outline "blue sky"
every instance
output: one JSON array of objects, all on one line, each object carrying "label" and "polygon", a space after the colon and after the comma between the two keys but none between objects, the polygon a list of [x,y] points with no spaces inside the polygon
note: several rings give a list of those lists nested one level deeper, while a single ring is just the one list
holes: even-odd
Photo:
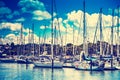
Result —
[{"label": "blue sky", "polygon": [[[41,33],[41,38],[43,38],[43,36],[42,36],[45,30],[44,31],[45,27],[43,26],[46,26],[46,34],[48,38],[48,42],[50,41],[51,21],[51,0],[1,0],[0,3],[0,36],[2,36],[4,41],[9,42],[7,41],[11,42],[11,40],[15,42],[16,42],[16,37],[19,37],[20,31],[21,23],[23,23],[23,30],[24,34],[28,39],[29,28],[31,29],[33,23],[34,25],[35,30],[34,34],[36,39],[36,43],[38,41],[39,33]],[[81,18],[83,11],[83,0],[52,0],[55,1],[54,6],[54,26],[58,26],[57,23],[58,23],[56,19],[58,17],[59,22],[61,30],[60,30],[62,34],[63,40],[65,40],[66,33],[65,31],[67,27],[68,31],[67,34],[68,38],[68,42],[72,42],[74,40],[70,38],[73,36],[72,29],[73,26],[75,30],[75,39],[78,36],[80,37],[80,42],[77,43],[81,43],[82,39],[81,40],[82,34],[82,16]],[[103,8],[103,12],[105,23],[106,24],[102,25],[106,27],[111,25],[111,10],[114,9],[115,9],[115,15],[116,17],[117,13],[116,9],[119,4],[120,6],[120,0],[85,0],[86,2],[86,14],[88,19],[87,20],[88,26],[91,26],[87,28],[92,30],[87,32],[89,33],[88,34],[92,34],[92,36],[90,35],[88,36],[92,37],[91,40],[90,38],[91,42],[94,34],[93,31],[95,30],[96,22],[98,19],[99,13],[99,9],[102,8]],[[79,29],[80,26],[80,31],[79,35],[78,35]],[[116,22],[116,18],[115,16],[115,20]],[[107,39],[106,37],[105,41]],[[57,31],[58,33],[58,30]],[[110,32],[109,33],[110,35]]]}]

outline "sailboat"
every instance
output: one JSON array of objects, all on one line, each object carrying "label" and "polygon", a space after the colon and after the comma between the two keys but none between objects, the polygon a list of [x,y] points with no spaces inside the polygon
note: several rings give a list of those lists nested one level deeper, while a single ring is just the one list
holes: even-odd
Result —
[{"label": "sailboat", "polygon": [[[37,60],[34,61],[34,65],[35,67],[43,67],[43,68],[62,68],[63,64],[62,62],[61,63],[60,60],[53,57],[53,55],[48,55],[48,52],[47,53],[46,46],[44,45],[44,50],[42,55],[40,55],[37,57]],[[51,49],[54,50],[51,48]],[[45,28],[46,29],[46,28]],[[45,40],[44,41],[45,41]],[[45,42],[44,42],[45,43]],[[52,54],[53,54],[53,53]]]},{"label": "sailboat", "polygon": [[1,55],[5,57],[0,58],[0,62],[3,63],[16,63],[16,62],[15,58],[11,57],[12,56],[8,57],[7,56],[6,54],[3,54]]},{"label": "sailboat", "polygon": [[[30,64],[33,63],[32,59],[30,57],[26,56],[23,54],[23,51],[24,49],[23,48],[25,48],[25,36],[24,36],[24,41],[23,41],[23,28],[22,28],[23,26],[21,26],[21,33],[20,33],[20,43],[21,45],[20,45],[20,51],[22,53],[21,55],[18,54],[17,63],[19,63],[19,64]],[[23,45],[23,42],[24,42],[24,45]],[[24,47],[23,47],[24,46]]]},{"label": "sailboat", "polygon": [[[34,66],[37,67],[50,68],[52,67],[52,56],[51,55],[47,55],[47,51],[44,51],[42,55],[39,55],[38,60],[34,61]],[[55,60],[54,59],[54,63],[53,68],[62,68],[62,62],[61,62],[58,60],[59,61]]]},{"label": "sailboat", "polygon": [[[84,9],[83,22],[83,51],[81,51],[80,56],[80,61],[74,63],[75,69],[79,70],[83,70],[94,71],[100,71],[104,69],[104,63],[102,61],[98,61],[98,59],[92,59],[91,55],[90,57],[86,57],[88,54],[87,49],[86,51],[87,47],[87,35],[86,31],[87,33],[85,19],[86,19],[85,14],[85,0],[84,0],[83,5]],[[85,56],[85,54],[86,54],[86,55]]]},{"label": "sailboat", "polygon": [[[14,57],[15,56],[11,55],[11,52],[9,55],[5,54],[1,54],[0,61],[0,62],[5,63],[15,63],[16,62]],[[11,46],[7,45],[4,47],[9,50],[11,48],[9,47]],[[1,37],[0,40],[2,43]],[[2,52],[3,52],[3,51],[2,50]]]},{"label": "sailboat", "polygon": [[118,11],[117,20],[117,58],[115,60],[115,65],[117,69],[120,69],[120,49],[119,44],[120,40],[119,33],[119,5],[118,8],[117,6],[118,10],[117,13]]},{"label": "sailboat", "polygon": [[114,65],[115,61],[113,54],[113,33],[114,21],[114,11],[113,9],[112,16],[112,20],[111,33],[111,54],[109,59],[105,61],[105,65],[104,70],[117,70],[117,67]]},{"label": "sailboat", "polygon": [[[74,26],[73,28],[73,48],[72,53],[73,51],[73,56],[69,56],[65,55],[65,57],[63,65],[64,68],[74,68],[74,64],[73,66],[74,60],[74,51],[75,53],[74,46]],[[65,54],[67,50],[67,44],[65,47]],[[66,29],[66,41],[67,39],[67,27]]]}]

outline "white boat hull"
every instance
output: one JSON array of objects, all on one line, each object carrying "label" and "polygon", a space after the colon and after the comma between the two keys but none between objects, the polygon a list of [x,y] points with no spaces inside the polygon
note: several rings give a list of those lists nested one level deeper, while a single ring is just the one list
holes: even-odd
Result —
[{"label": "white boat hull", "polygon": [[85,62],[78,62],[80,63],[76,63],[74,64],[75,68],[75,69],[80,70],[84,70],[91,71],[89,70],[96,71],[100,71],[104,70],[104,66],[93,66],[91,67],[89,63]]},{"label": "white boat hull", "polygon": [[63,66],[65,68],[74,68],[74,67],[73,63],[64,63]]},{"label": "white boat hull", "polygon": [[120,68],[119,66],[115,66],[114,64],[111,68],[111,63],[105,63],[104,71],[105,70],[118,70],[116,69]]}]

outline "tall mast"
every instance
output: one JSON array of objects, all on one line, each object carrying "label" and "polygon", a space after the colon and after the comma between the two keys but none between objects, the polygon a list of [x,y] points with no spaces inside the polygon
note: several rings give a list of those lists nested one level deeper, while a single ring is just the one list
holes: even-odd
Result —
[{"label": "tall mast", "polygon": [[23,37],[24,38],[23,41],[24,39],[23,46],[23,54],[25,54],[25,34]]},{"label": "tall mast", "polygon": [[66,56],[67,48],[67,26],[66,29],[66,33],[65,44],[65,54]]},{"label": "tall mast", "polygon": [[118,9],[118,13],[117,17],[118,15],[117,22],[117,56],[119,56],[120,55],[119,52],[119,39],[120,41],[119,36],[119,6],[117,7]]},{"label": "tall mast", "polygon": [[85,8],[85,0],[83,2],[83,12],[84,10],[83,17],[83,51],[85,51],[85,54],[88,55],[88,53],[86,49],[87,49],[87,31],[86,27],[87,29],[86,25],[86,21]]},{"label": "tall mast", "polygon": [[33,57],[35,55],[34,52],[35,51],[34,48],[35,47],[34,44],[34,24],[32,24],[32,32],[33,44]]},{"label": "tall mast", "polygon": [[31,39],[30,28],[29,29],[28,40],[28,44],[30,45],[29,48],[28,53],[29,51],[30,56],[31,54],[31,46],[30,42],[31,44]]},{"label": "tall mast", "polygon": [[103,38],[102,31],[102,7],[100,10],[100,55],[103,55],[102,48],[102,42]]},{"label": "tall mast", "polygon": [[113,55],[113,33],[114,21],[114,9],[112,12],[112,20],[111,33],[111,55]]},{"label": "tall mast", "polygon": [[18,48],[19,40],[18,35],[17,37],[17,56],[19,56],[19,48],[18,50],[19,46]]},{"label": "tall mast", "polygon": [[111,63],[111,69],[113,66],[113,33],[114,21],[114,10],[113,8],[112,15],[112,20],[111,33],[111,58],[112,56]]},{"label": "tall mast", "polygon": [[51,50],[52,62],[52,72],[53,70],[54,61],[53,58],[53,44],[54,40],[53,39],[54,35],[53,28],[53,3],[54,5],[53,0],[50,1],[52,1],[51,4],[51,11],[52,17],[51,30]]},{"label": "tall mast", "polygon": [[44,53],[46,50],[46,44],[45,46],[46,42],[46,27],[45,25],[44,36]]},{"label": "tall mast", "polygon": [[74,25],[73,27],[73,57],[75,53],[74,46]]},{"label": "tall mast", "polygon": [[28,43],[30,43],[30,38],[31,40],[30,35],[30,27],[29,29],[28,39]]},{"label": "tall mast", "polygon": [[23,43],[23,24],[21,24],[21,28],[20,35],[20,45],[24,44]]},{"label": "tall mast", "polygon": [[54,28],[55,26],[54,35],[54,42],[55,48],[55,52],[53,52],[55,56],[57,53],[57,35],[56,28],[56,24],[54,23],[55,24]]},{"label": "tall mast", "polygon": [[40,31],[39,34],[39,54],[38,57],[40,54]]},{"label": "tall mast", "polygon": [[22,56],[23,54],[23,47],[22,49],[23,45],[23,24],[21,24],[21,28],[20,35],[20,50]]}]

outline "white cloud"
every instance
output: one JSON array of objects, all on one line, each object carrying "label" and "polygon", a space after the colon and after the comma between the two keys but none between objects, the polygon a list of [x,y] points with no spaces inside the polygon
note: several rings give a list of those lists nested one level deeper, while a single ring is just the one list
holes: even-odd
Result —
[{"label": "white cloud", "polygon": [[20,30],[21,28],[21,24],[19,23],[10,23],[8,22],[4,23],[4,22],[0,24],[1,28],[0,26],[0,29],[5,28],[7,28],[13,31]]},{"label": "white cloud", "polygon": [[28,34],[30,32],[28,31],[32,32],[32,30],[29,30],[27,27],[25,30],[24,25],[23,27],[21,23],[11,23],[7,22],[5,23],[1,23],[0,25],[0,29],[7,28],[13,31],[21,32],[20,31],[22,26],[23,28],[23,32]]},{"label": "white cloud", "polygon": [[[6,43],[11,43],[11,42],[14,42],[15,44],[20,44],[20,43],[26,44],[30,42],[30,43],[33,43],[33,37],[31,35],[29,36],[29,34],[25,35],[23,34],[23,36],[21,40],[21,38],[20,35],[15,35],[15,34],[8,34],[8,35],[6,35],[6,37],[4,39],[2,39],[3,44],[6,44]],[[34,43],[39,43],[39,37],[36,34],[34,34]],[[31,38],[29,39],[29,37]],[[30,36],[31,36],[31,37]]]},{"label": "white cloud", "polygon": [[53,16],[55,17],[57,15],[54,11]]},{"label": "white cloud", "polygon": [[[67,34],[68,38],[67,36],[68,40],[67,38],[67,43],[71,42],[72,43],[73,43],[72,34],[73,36],[73,31],[72,26],[76,27],[75,26],[79,28],[80,26],[80,32],[78,37],[78,30],[75,30],[74,36],[75,34],[75,41],[77,38],[77,40],[74,44],[77,44],[78,45],[82,43],[83,41],[83,30],[82,32],[83,28],[83,12],[79,10],[77,11],[73,11],[67,14],[67,19],[61,20],[63,21],[59,24],[62,25],[63,25],[63,23],[65,24],[64,27],[65,28],[67,28],[68,33]],[[90,15],[91,14],[86,13],[86,19],[87,33],[88,37],[87,35],[88,38],[87,39],[91,42],[93,42],[94,35],[95,33],[95,29],[97,25],[97,22],[99,22],[98,24],[98,28],[97,32],[96,36],[97,34],[97,40],[101,39],[100,38],[99,31],[99,26],[100,28],[99,23],[100,23],[99,20],[99,13],[94,13]],[[102,14],[102,18],[103,20],[102,24],[103,30],[103,41],[106,41],[110,43],[110,37],[111,31],[110,33],[110,28],[112,25],[112,16],[110,15],[106,15]],[[114,20],[114,24],[116,27],[117,21],[116,22],[117,17],[115,15]],[[66,34],[61,35],[63,36],[63,39],[65,45],[65,42]],[[73,25],[72,25],[68,22],[73,22]],[[115,31],[114,33],[114,39],[115,37]],[[64,28],[64,30],[65,33],[65,29]],[[77,41],[79,42],[77,43],[76,43]],[[114,42],[115,44],[115,41]]]},{"label": "white cloud", "polygon": [[20,22],[26,21],[24,20],[26,19],[22,17],[20,18],[15,20],[15,21]]},{"label": "white cloud", "polygon": [[17,36],[16,38],[15,34],[8,34],[3,41],[3,44],[8,43],[14,42],[16,45],[17,41]]},{"label": "white cloud", "polygon": [[44,4],[38,0],[20,0],[18,4],[21,8],[22,12],[24,13],[28,12],[27,13],[31,12],[30,13],[35,10],[39,10],[44,11],[45,9]]},{"label": "white cloud", "polygon": [[87,15],[86,19],[87,23],[88,26],[91,27],[95,27],[98,21],[99,14],[95,13],[91,15]]},{"label": "white cloud", "polygon": [[65,28],[63,24],[63,19],[61,18],[56,19],[58,18],[54,18],[53,23],[53,29],[54,27],[54,30],[56,25],[56,30],[59,30],[65,32],[66,29]]},{"label": "white cloud", "polygon": [[51,16],[47,11],[35,10],[33,13],[34,17],[33,15],[33,19],[37,20],[50,19],[51,17]]},{"label": "white cloud", "polygon": [[43,26],[40,26],[40,29],[45,29],[45,26],[41,25]]},{"label": "white cloud", "polygon": [[80,21],[80,17],[82,12],[79,10],[80,11],[75,12],[77,11],[72,11],[72,12],[67,14],[69,20],[72,21],[76,21],[76,22]]}]

